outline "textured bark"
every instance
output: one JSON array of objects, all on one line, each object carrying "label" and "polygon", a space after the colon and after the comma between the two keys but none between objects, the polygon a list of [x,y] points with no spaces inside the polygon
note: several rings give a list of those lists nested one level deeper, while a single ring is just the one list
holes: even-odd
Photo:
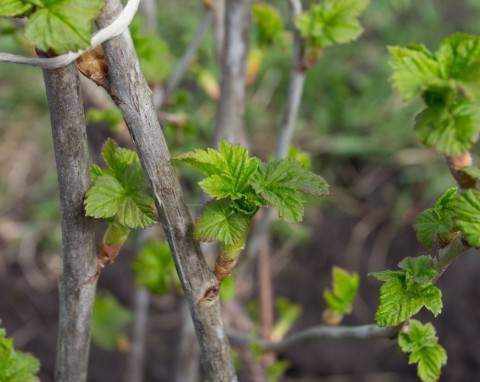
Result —
[{"label": "textured bark", "polygon": [[249,0],[226,0],[225,31],[225,38],[223,47],[222,62],[222,68],[221,91],[220,100],[218,104],[213,142],[217,143],[220,140],[224,139],[230,142],[238,144],[246,144],[246,140],[243,134],[243,122],[245,103],[246,86],[245,84],[246,62],[248,50],[248,32],[250,13],[250,4]]},{"label": "textured bark", "polygon": [[[112,98],[120,109],[134,141],[154,198],[156,202],[159,216],[171,248],[179,276],[188,301],[202,352],[202,362],[209,381],[236,381],[229,343],[224,331],[218,295],[219,290],[218,282],[208,267],[197,243],[193,238],[193,224],[187,208],[183,199],[180,187],[151,98],[151,93],[142,74],[129,32],[127,31],[103,45],[109,68]],[[109,24],[121,10],[120,0],[107,0],[104,8],[97,22],[102,27]]]},{"label": "textured bark", "polygon": [[96,282],[90,279],[96,272],[95,240],[92,219],[85,217],[84,208],[84,196],[90,185],[89,162],[83,105],[80,92],[77,68],[74,63],[64,68],[52,70],[43,70],[51,118],[52,131],[58,177],[61,208],[63,259],[63,274],[60,283],[60,310],[55,381],[81,382],[87,380],[87,374],[92,310],[95,294]]}]

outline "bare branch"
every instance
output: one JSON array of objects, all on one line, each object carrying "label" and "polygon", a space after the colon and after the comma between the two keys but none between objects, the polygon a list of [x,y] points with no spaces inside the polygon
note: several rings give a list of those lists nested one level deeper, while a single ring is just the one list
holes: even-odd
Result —
[{"label": "bare branch", "polygon": [[350,327],[344,326],[318,326],[310,328],[288,336],[280,342],[267,342],[254,340],[244,335],[230,329],[228,329],[228,335],[233,344],[239,346],[248,346],[254,343],[259,344],[264,351],[272,351],[276,352],[284,350],[293,346],[312,341],[318,340],[329,339],[344,340],[351,339],[366,340],[380,338],[396,338],[401,327],[395,327],[381,328],[373,324],[371,325],[366,325]]},{"label": "bare branch", "polygon": [[[130,34],[126,30],[123,34],[105,43],[103,47],[109,67],[112,98],[120,109],[126,122],[135,144],[159,212],[159,216],[171,248],[179,276],[188,301],[202,351],[202,360],[208,381],[236,381],[229,343],[224,331],[218,296],[219,288],[217,281],[208,267],[197,243],[193,237],[193,224],[188,210],[183,199],[178,179],[154,108],[151,99],[151,93],[142,74]],[[119,0],[107,0],[104,8],[97,22],[101,27],[107,24],[121,12],[121,4]]]},{"label": "bare branch", "polygon": [[150,295],[149,291],[141,287],[137,287],[135,291],[135,318],[133,326],[133,338],[129,360],[128,360],[126,381],[131,382],[140,382],[144,381],[143,371],[145,351],[145,342],[148,324],[148,316],[150,300]]},{"label": "bare branch", "polygon": [[195,35],[195,37],[191,44],[184,53],[174,72],[172,73],[160,95],[155,100],[155,108],[160,109],[171,94],[177,87],[181,80],[184,76],[191,62],[194,55],[203,41],[209,28],[212,23],[213,16],[213,12],[211,9],[207,9],[201,24]]},{"label": "bare branch", "polygon": [[96,286],[96,282],[89,279],[95,274],[97,265],[93,221],[85,216],[83,203],[86,192],[90,186],[89,161],[84,113],[76,65],[72,64],[64,68],[43,72],[49,106],[58,177],[60,196],[62,225],[63,275],[59,285],[60,311],[55,380],[60,381],[79,382],[86,381],[90,339],[90,326]]},{"label": "bare branch", "polygon": [[237,143],[246,144],[246,140],[243,134],[243,120],[245,105],[246,83],[245,85],[246,66],[246,62],[248,50],[248,32],[250,13],[250,4],[249,0],[226,0],[226,8],[225,23],[226,33],[223,47],[222,64],[222,74],[220,100],[217,108],[215,129],[213,139],[215,143],[223,139],[233,143]]},{"label": "bare branch", "polygon": [[87,51],[95,48],[104,42],[119,35],[125,30],[127,29],[137,11],[140,0],[129,0],[123,12],[114,20],[112,20],[111,24],[107,25],[92,36],[90,46],[89,48],[75,52],[70,52],[65,54],[50,58],[27,57],[6,53],[0,53],[0,61],[35,66],[45,69],[54,69],[63,67],[73,62],[84,53]]},{"label": "bare branch", "polygon": [[444,247],[439,249],[438,253],[434,260],[434,267],[438,274],[437,275],[434,281],[436,281],[445,271],[448,267],[457,257],[471,247],[459,237]]}]

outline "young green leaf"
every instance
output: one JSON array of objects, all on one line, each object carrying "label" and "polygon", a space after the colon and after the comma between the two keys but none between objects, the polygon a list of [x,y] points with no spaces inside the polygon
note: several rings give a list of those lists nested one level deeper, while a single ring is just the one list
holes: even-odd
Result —
[{"label": "young green leaf", "polygon": [[323,295],[329,310],[332,312],[342,315],[351,313],[352,309],[352,304],[357,294],[360,280],[357,273],[353,273],[351,274],[342,268],[334,266],[332,270],[333,283],[333,290],[325,289]]},{"label": "young green leaf", "polygon": [[252,6],[252,12],[257,25],[258,45],[261,46],[269,46],[277,40],[283,30],[283,22],[277,9],[269,3],[257,3]]},{"label": "young green leaf", "polygon": [[98,345],[106,349],[114,350],[118,349],[122,338],[126,338],[126,332],[125,327],[132,319],[133,315],[131,311],[119,304],[115,297],[108,292],[104,291],[101,291],[96,295],[93,309],[92,328],[92,340]]},{"label": "young green leaf", "polygon": [[214,200],[205,204],[202,214],[196,221],[194,235],[198,240],[207,241],[219,241],[226,245],[231,246],[244,242],[246,234],[251,223],[251,217],[234,211],[231,201],[225,200]]},{"label": "young green leaf", "polygon": [[406,271],[406,276],[407,284],[410,280],[418,284],[423,284],[430,283],[437,275],[437,271],[433,267],[433,260],[431,256],[427,255],[415,257],[407,257],[402,260],[398,265],[399,268]]},{"label": "young green leaf", "polygon": [[427,279],[431,277],[431,272],[426,268],[422,269],[421,264],[425,262],[424,257],[410,259],[404,263],[400,263],[402,267],[407,268],[407,270],[401,271],[391,271],[375,272],[369,273],[378,279],[385,282],[380,289],[380,304],[375,316],[378,325],[382,327],[387,326],[396,326],[413,316],[424,306],[436,316],[440,313],[442,308],[441,291],[430,282],[420,283],[414,282],[415,278],[422,280]]},{"label": "young green leaf", "polygon": [[172,286],[179,286],[180,282],[178,278],[170,248],[167,241],[163,240],[150,240],[143,244],[133,264],[135,275],[136,283],[141,286],[146,288],[151,292],[157,295],[163,295],[169,292]]},{"label": "young green leaf", "polygon": [[468,242],[473,246],[480,247],[480,191],[471,189],[461,191],[455,203],[455,222],[464,234]]},{"label": "young green leaf", "polygon": [[152,209],[154,201],[149,192],[148,184],[136,153],[133,151],[118,147],[114,141],[109,139],[103,146],[102,154],[109,168],[108,170],[103,170],[96,166],[91,167],[92,184],[86,195],[85,203],[86,215],[98,218],[111,218],[115,216],[119,223],[129,228],[143,228],[155,224],[156,219]]},{"label": "young green leaf", "polygon": [[35,357],[29,354],[17,351],[13,348],[13,342],[11,339],[7,339],[5,329],[0,328],[0,381],[5,382],[39,382],[39,379],[35,375],[40,370],[40,363]]},{"label": "young green leaf", "polygon": [[90,44],[93,22],[98,16],[104,4],[104,0],[84,0],[80,1],[72,0],[39,0],[34,2],[37,7],[37,9],[26,25],[25,30],[25,35],[30,42],[42,51],[46,51],[51,50],[58,54],[65,53],[69,51],[76,51],[87,48]]},{"label": "young green leaf", "polygon": [[390,65],[393,69],[392,80],[394,87],[403,98],[407,100],[419,95],[432,86],[438,86],[443,84],[438,64],[435,58],[424,45],[413,45],[407,48],[397,47],[389,47],[389,51],[394,59],[390,61]]},{"label": "young green leaf", "polygon": [[0,4],[0,16],[9,17],[16,17],[24,15],[35,5],[32,1],[24,0],[3,0]]},{"label": "young green leaf", "polygon": [[480,130],[480,107],[467,100],[463,100],[450,107],[445,105],[437,105],[429,106],[417,115],[415,122],[415,129],[418,139],[427,146],[433,146],[438,150],[448,155],[460,155],[471,148],[472,145],[477,141]]},{"label": "young green leaf", "polygon": [[435,240],[451,233],[456,230],[455,223],[453,217],[453,202],[455,198],[457,190],[457,187],[452,187],[443,194],[437,202],[434,208],[428,209],[422,212],[418,217],[413,226],[416,232],[417,240],[423,244],[426,248],[431,249],[434,241]]},{"label": "young green leaf", "polygon": [[320,48],[324,48],[336,44],[346,43],[355,40],[362,33],[363,29],[359,23],[358,18],[367,6],[370,0],[325,0],[318,4],[313,4],[308,11],[297,18],[296,23],[302,37],[306,39],[310,44]]},{"label": "young green leaf", "polygon": [[442,346],[438,344],[438,340],[435,329],[432,324],[428,323],[424,325],[416,320],[411,320],[409,324],[408,331],[400,333],[398,339],[400,348],[403,352],[410,353],[409,364],[417,363],[418,375],[423,382],[434,382],[439,379],[441,367],[445,365],[447,361],[447,356],[445,351]]},{"label": "young green leaf", "polygon": [[272,341],[279,341],[288,333],[300,316],[302,310],[301,306],[292,302],[285,298],[279,298],[275,300],[275,306],[278,313],[278,319],[274,326],[272,330],[271,337]]},{"label": "young green leaf", "polygon": [[298,162],[288,159],[280,159],[260,166],[251,183],[256,192],[277,209],[279,216],[288,222],[299,222],[303,219],[305,198],[304,194],[308,194],[316,196],[323,196],[328,194],[328,185],[323,178],[307,170]]},{"label": "young green leaf", "polygon": [[257,158],[248,158],[248,151],[239,145],[233,145],[225,141],[220,141],[218,151],[212,149],[202,150],[196,150],[176,157],[174,159],[187,163],[208,177],[199,183],[203,190],[212,196],[220,199],[229,197],[232,199],[241,199],[250,187],[248,183],[257,170],[259,163]]}]

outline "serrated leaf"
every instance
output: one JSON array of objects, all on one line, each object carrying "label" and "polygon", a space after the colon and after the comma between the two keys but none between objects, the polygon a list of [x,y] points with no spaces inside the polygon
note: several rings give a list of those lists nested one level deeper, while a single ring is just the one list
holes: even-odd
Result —
[{"label": "serrated leaf", "polygon": [[467,100],[464,100],[451,107],[443,105],[437,105],[429,106],[417,115],[415,122],[415,128],[418,139],[424,144],[428,146],[433,146],[438,150],[448,155],[460,155],[468,151],[477,140],[480,129],[480,107],[471,103]]},{"label": "serrated leaf", "polygon": [[137,284],[148,289],[151,292],[157,295],[163,295],[169,292],[171,287],[180,285],[180,284],[169,245],[165,240],[151,240],[143,244],[133,264],[133,268],[135,273],[135,279]]},{"label": "serrated leaf", "polygon": [[441,85],[443,81],[440,74],[440,69],[434,56],[428,51],[424,45],[413,45],[408,48],[396,47],[389,47],[389,51],[394,58],[390,62],[393,72],[391,79],[394,87],[406,101],[420,94],[431,86],[437,86]]},{"label": "serrated leaf", "polygon": [[441,367],[446,364],[447,358],[445,350],[437,343],[438,339],[436,335],[435,329],[432,324],[428,323],[424,325],[416,320],[410,320],[408,332],[400,332],[398,340],[400,348],[403,352],[411,353],[409,360],[409,364],[418,363],[418,375],[423,382],[433,382],[437,381],[440,375]]},{"label": "serrated leaf", "polygon": [[108,174],[104,174],[96,177],[90,188],[87,192],[85,202],[86,215],[97,218],[109,218],[114,216],[120,208],[125,198],[125,190],[118,180],[113,176]]},{"label": "serrated leaf", "polygon": [[228,246],[233,246],[243,242],[245,238],[251,223],[251,217],[235,212],[230,201],[226,200],[215,200],[205,204],[202,214],[195,222],[195,230],[194,234],[197,239],[204,241],[219,241]]},{"label": "serrated leaf", "polygon": [[132,320],[133,316],[132,312],[118,303],[114,296],[108,292],[104,291],[101,291],[96,295],[93,309],[92,326],[92,340],[98,345],[106,349],[114,350],[118,349],[120,340],[121,338],[126,336],[126,325]]},{"label": "serrated leaf", "polygon": [[40,370],[40,363],[35,357],[29,354],[17,351],[13,348],[13,342],[11,339],[5,338],[5,330],[0,328],[0,381],[5,382],[38,382],[39,380],[35,375]]},{"label": "serrated leaf", "polygon": [[333,285],[333,289],[331,290],[326,289],[323,294],[329,310],[336,313],[343,314],[351,313],[352,304],[357,294],[360,280],[357,273],[353,273],[351,274],[342,268],[334,266],[332,270]]},{"label": "serrated leaf", "polygon": [[432,257],[428,255],[412,257],[407,257],[398,263],[398,267],[406,272],[407,281],[410,280],[418,284],[423,284],[431,282],[437,275],[437,271],[433,267],[433,261]]},{"label": "serrated leaf", "polygon": [[280,14],[276,8],[270,4],[264,3],[257,3],[252,6],[252,10],[257,26],[257,32],[258,38],[257,38],[259,46],[267,46],[272,44],[276,40],[283,29],[283,23]]},{"label": "serrated leaf", "polygon": [[108,167],[111,171],[113,176],[120,178],[125,172],[129,164],[139,163],[138,155],[134,151],[119,147],[116,142],[109,137],[102,147],[102,155]]},{"label": "serrated leaf", "polygon": [[449,214],[446,214],[436,209],[429,209],[422,212],[418,217],[413,226],[416,233],[417,240],[423,244],[427,249],[431,249],[434,241],[437,234],[447,234],[453,231],[454,225],[453,217]]},{"label": "serrated leaf", "polygon": [[58,54],[85,49],[90,46],[90,41],[93,29],[93,22],[98,16],[104,4],[104,0],[85,0],[81,1],[71,0],[36,0],[37,9],[25,27],[25,35],[30,42],[42,51],[52,50]]},{"label": "serrated leaf", "polygon": [[456,187],[451,187],[439,198],[435,205],[435,209],[439,209],[445,211],[451,212],[452,211],[458,188]]},{"label": "serrated leaf", "polygon": [[323,178],[307,170],[298,162],[288,159],[282,159],[280,160],[275,160],[267,164],[263,164],[252,179],[251,183],[256,192],[276,208],[280,216],[287,222],[299,222],[303,219],[304,209],[303,205],[305,200],[304,194],[308,194],[318,196],[323,196],[328,194],[328,185]]},{"label": "serrated leaf", "polygon": [[0,3],[0,16],[9,17],[13,17],[25,15],[34,5],[32,2],[24,0],[2,0]]},{"label": "serrated leaf", "polygon": [[243,198],[244,194],[250,189],[249,181],[256,172],[260,161],[256,158],[248,158],[248,151],[240,145],[233,145],[225,141],[220,141],[218,151],[212,149],[202,150],[198,150],[175,157],[175,159],[187,163],[208,177],[199,183],[204,191],[217,198],[224,198],[229,197],[233,199],[238,199]]},{"label": "serrated leaf", "polygon": [[93,163],[90,167],[90,177],[93,182],[98,176],[100,176],[104,174],[104,172],[98,165],[94,164]]},{"label": "serrated leaf", "polygon": [[357,19],[367,6],[369,2],[368,0],[326,0],[321,3],[312,5],[309,10],[297,18],[296,23],[302,37],[308,40],[310,44],[320,48],[324,48],[336,44],[346,43],[357,39],[363,30]]},{"label": "serrated leaf", "polygon": [[475,247],[480,247],[480,191],[471,189],[461,191],[457,198],[455,205],[455,222],[463,233],[470,244]]},{"label": "serrated leaf", "polygon": [[406,272],[393,272],[378,272],[372,273],[372,275],[386,282],[380,289],[380,304],[375,316],[378,325],[382,327],[389,326],[395,326],[405,321],[417,313],[424,306],[432,312],[435,316],[439,314],[442,308],[441,291],[433,285],[429,284],[419,284],[415,283],[408,285],[406,278]]}]

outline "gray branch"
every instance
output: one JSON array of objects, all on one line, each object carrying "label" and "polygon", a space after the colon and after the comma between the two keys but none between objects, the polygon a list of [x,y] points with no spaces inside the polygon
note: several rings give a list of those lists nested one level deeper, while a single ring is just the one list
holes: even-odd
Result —
[{"label": "gray branch", "polygon": [[228,331],[228,336],[234,345],[243,347],[248,346],[254,343],[259,344],[264,351],[271,351],[278,352],[300,344],[317,340],[331,339],[340,340],[351,340],[349,339],[366,340],[380,338],[396,338],[401,327],[380,328],[376,324],[350,327],[344,326],[330,327],[332,326],[318,326],[310,328],[288,336],[280,342],[268,342],[255,340],[230,329]]},{"label": "gray branch", "polygon": [[[187,298],[202,352],[202,361],[208,381],[236,381],[229,342],[225,334],[218,296],[219,288],[218,283],[208,267],[197,243],[193,237],[193,224],[182,196],[180,186],[151,98],[151,92],[144,79],[129,32],[125,30],[123,34],[105,43],[103,47],[109,67],[112,98],[120,109],[126,122],[136,147],[150,186],[152,194],[156,202],[160,219],[171,248],[178,273]],[[107,0],[102,12],[97,22],[100,28],[107,24],[121,12],[120,0]]]},{"label": "gray branch", "polygon": [[76,65],[71,64],[65,68],[43,71],[51,119],[52,131],[58,177],[61,208],[63,260],[63,274],[59,286],[60,310],[55,377],[56,381],[80,382],[87,380],[87,374],[90,338],[90,326],[96,286],[96,282],[91,278],[96,272],[96,256],[93,220],[84,216],[84,198],[90,184],[89,161],[84,113]]},{"label": "gray branch", "polygon": [[217,142],[223,139],[233,143],[237,143],[246,144],[246,140],[243,134],[243,121],[245,105],[246,85],[245,81],[246,71],[246,62],[248,50],[248,32],[250,13],[250,4],[249,0],[226,0],[225,29],[225,38],[223,47],[222,64],[222,71],[220,100],[217,108],[215,129],[214,131],[213,142]]},{"label": "gray branch", "polygon": [[444,247],[439,249],[438,253],[434,260],[434,267],[437,272],[435,280],[439,278],[445,271],[452,262],[460,255],[471,247],[467,244],[459,237]]}]

